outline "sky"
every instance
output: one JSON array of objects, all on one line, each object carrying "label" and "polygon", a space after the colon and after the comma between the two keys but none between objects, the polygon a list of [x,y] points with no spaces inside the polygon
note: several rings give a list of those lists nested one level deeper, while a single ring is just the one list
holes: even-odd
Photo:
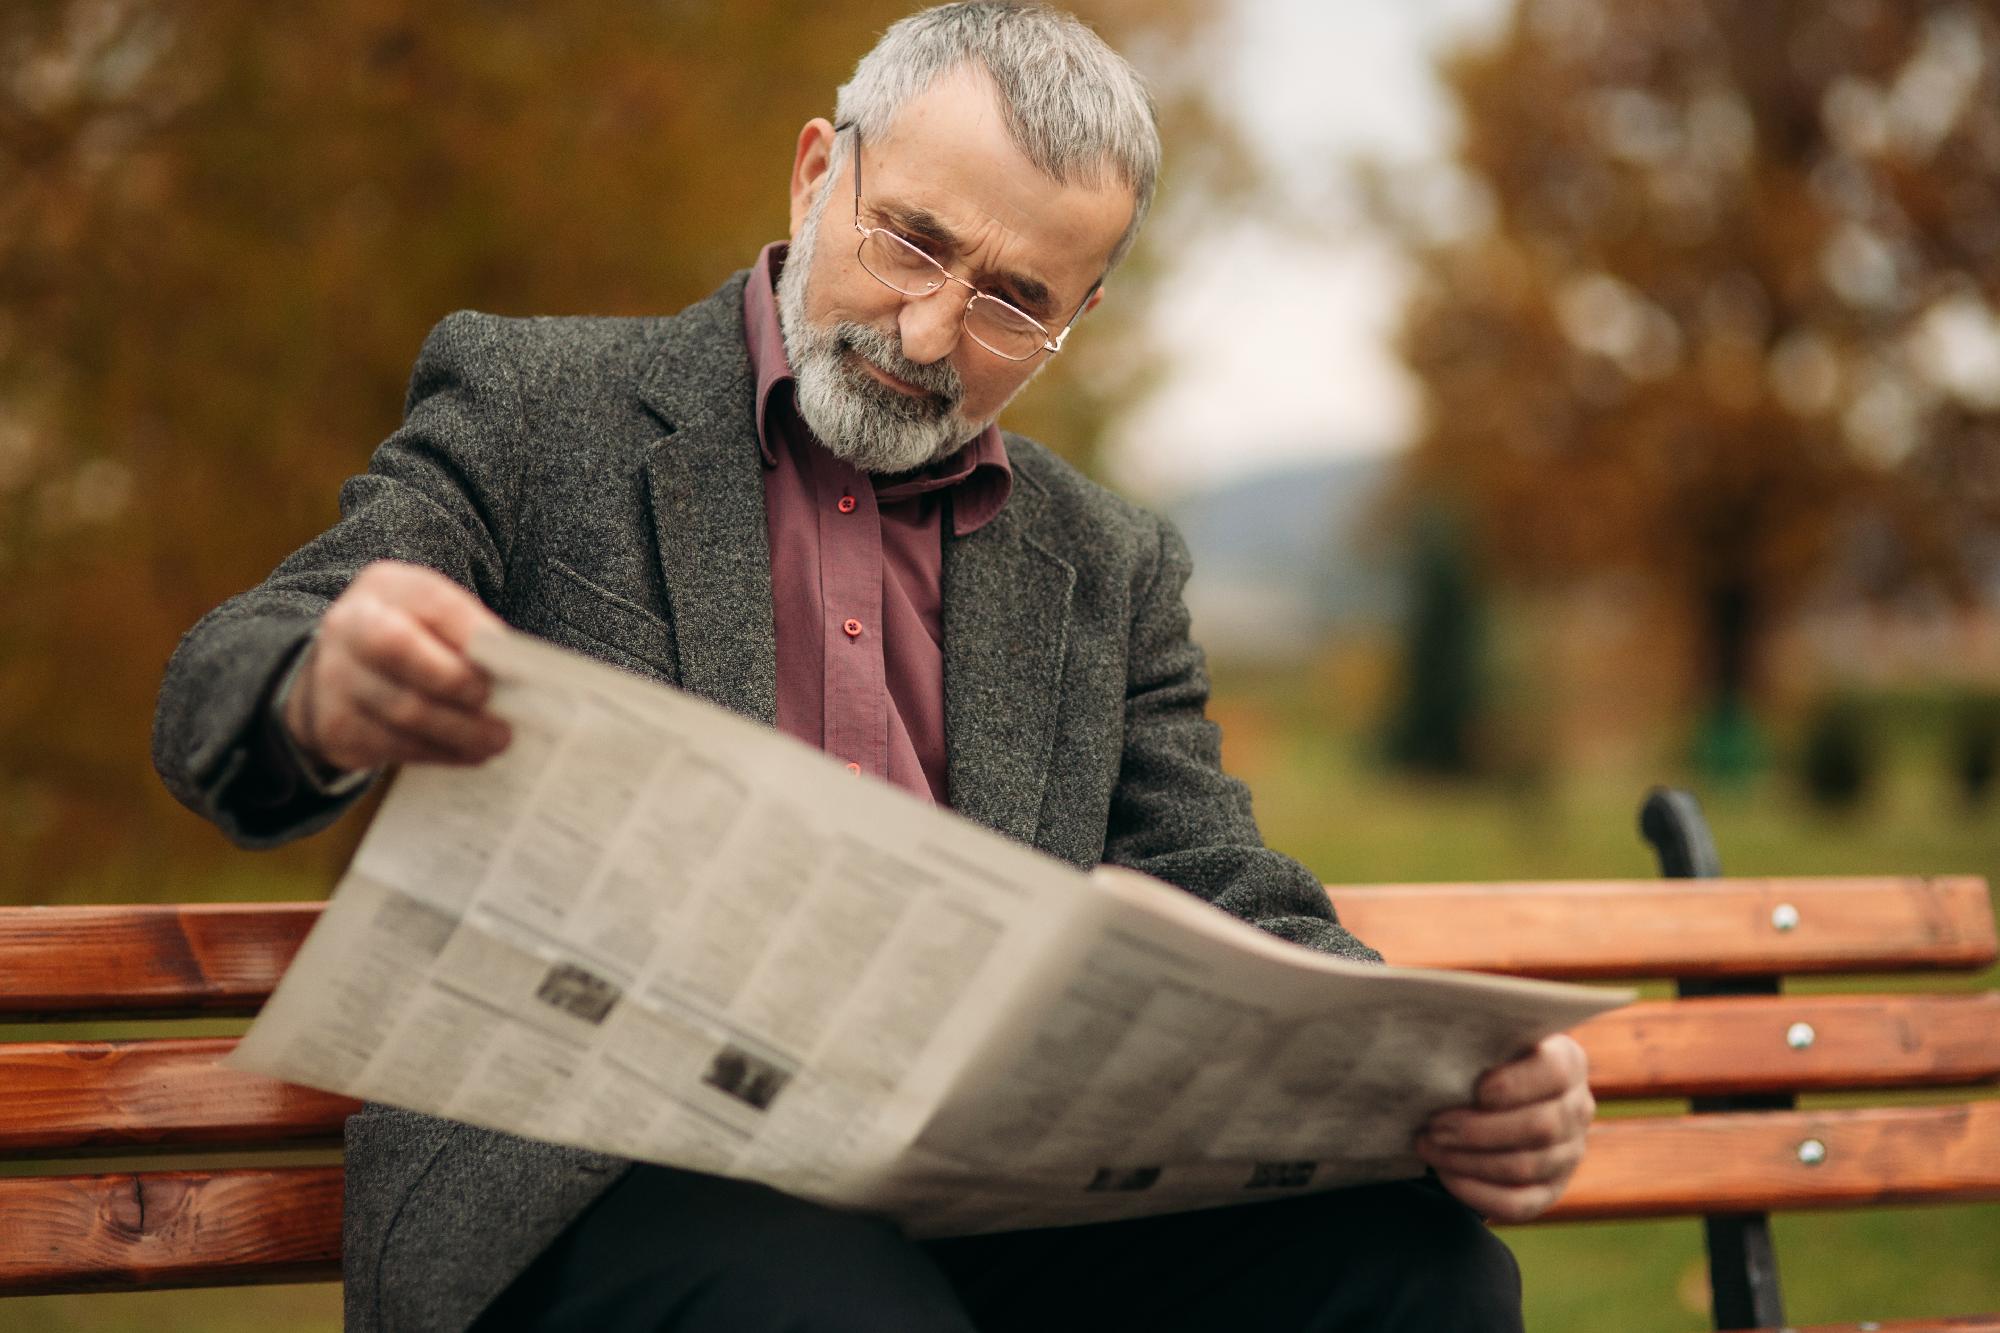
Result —
[{"label": "sky", "polygon": [[[1355,223],[1333,222],[1309,235],[1242,217],[1199,241],[1161,286],[1156,334],[1170,350],[1162,387],[1115,428],[1107,461],[1115,483],[1155,501],[1251,473],[1302,461],[1395,449],[1408,441],[1418,417],[1414,389],[1389,346],[1405,290],[1405,276],[1392,244]],[[1339,193],[1339,161],[1360,154],[1409,165],[1450,157],[1457,123],[1431,63],[1439,49],[1492,30],[1508,11],[1508,0],[1236,0],[1225,34],[1226,103],[1236,108],[1248,137],[1303,206]]]}]

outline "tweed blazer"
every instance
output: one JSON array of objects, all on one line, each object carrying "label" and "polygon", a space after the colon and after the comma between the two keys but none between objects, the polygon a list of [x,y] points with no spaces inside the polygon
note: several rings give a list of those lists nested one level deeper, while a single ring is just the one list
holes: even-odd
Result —
[{"label": "tweed blazer", "polygon": [[[341,491],[341,521],[284,561],[262,585],[217,607],[184,637],[166,670],[154,734],[155,763],[171,791],[245,846],[267,846],[325,827],[354,799],[323,799],[271,770],[258,734],[272,687],[330,602],[365,563],[391,557],[443,571],[519,628],[775,725],[776,697],[770,563],[739,272],[714,295],[673,317],[631,319],[448,317],[428,337],[413,373],[403,425]],[[942,575],[947,768],[951,805],[962,814],[1077,867],[1119,862],[1166,880],[1291,941],[1361,959],[1375,956],[1338,925],[1313,875],[1261,845],[1246,790],[1219,770],[1217,730],[1203,716],[1208,685],[1181,596],[1189,558],[1170,526],[1093,484],[1036,443],[1008,435],[1016,488],[996,519],[963,538],[946,534]],[[350,1330],[465,1327],[629,1162],[373,1105],[347,1123],[346,1316]]]}]

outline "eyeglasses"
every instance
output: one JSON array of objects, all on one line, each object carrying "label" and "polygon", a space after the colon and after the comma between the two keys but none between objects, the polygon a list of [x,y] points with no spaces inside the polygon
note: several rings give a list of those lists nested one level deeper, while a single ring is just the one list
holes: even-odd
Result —
[{"label": "eyeglasses", "polygon": [[1039,321],[1003,299],[983,291],[955,275],[923,250],[890,230],[863,226],[860,218],[861,178],[859,128],[849,123],[835,130],[855,129],[855,227],[861,238],[856,256],[863,269],[883,285],[907,297],[926,297],[953,283],[972,293],[962,312],[962,330],[984,349],[1008,360],[1025,361],[1042,352],[1058,353],[1076,320],[1102,283],[1093,284],[1061,330],[1054,335]]}]

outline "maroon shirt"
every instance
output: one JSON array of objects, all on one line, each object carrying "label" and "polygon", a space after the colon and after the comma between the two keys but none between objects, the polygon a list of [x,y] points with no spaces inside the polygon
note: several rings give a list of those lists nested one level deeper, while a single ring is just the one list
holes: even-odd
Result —
[{"label": "maroon shirt", "polygon": [[875,478],[832,456],[797,414],[773,286],[787,247],[766,245],[745,288],[744,309],[749,356],[757,385],[757,427],[765,470],[765,506],[771,551],[779,729],[846,762],[851,771],[870,774],[948,805],[943,689],[941,582],[943,525],[947,515],[958,537],[975,531],[996,516],[1011,492],[1012,474],[998,430],[990,426],[954,455],[909,477]]}]

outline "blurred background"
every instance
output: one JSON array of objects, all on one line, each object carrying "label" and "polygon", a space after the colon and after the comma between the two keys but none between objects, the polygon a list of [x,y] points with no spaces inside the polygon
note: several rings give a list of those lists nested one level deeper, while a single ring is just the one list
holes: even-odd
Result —
[{"label": "blurred background", "polygon": [[[1633,823],[1645,787],[1670,780],[1702,794],[1732,873],[2000,872],[2000,0],[1080,0],[1074,7],[1142,68],[1161,102],[1169,161],[1156,220],[1099,309],[1006,419],[1182,525],[1198,561],[1189,601],[1212,659],[1229,765],[1251,783],[1268,839],[1334,882],[1651,874]],[[510,313],[664,313],[702,296],[783,231],[791,141],[903,4],[339,0],[278,8],[260,0],[11,0],[0,23],[0,901],[322,897],[353,847],[362,821],[277,853],[238,853],[161,791],[146,756],[154,690],[177,634],[333,519],[336,487],[397,423],[408,368],[429,325],[461,306]],[[1798,1323],[2000,1307],[2000,1207],[1780,1218],[1789,1312]],[[1697,1223],[1516,1230],[1535,1330],[1706,1328]],[[338,1292],[305,1287],[9,1303],[17,1328],[335,1328]]]}]

